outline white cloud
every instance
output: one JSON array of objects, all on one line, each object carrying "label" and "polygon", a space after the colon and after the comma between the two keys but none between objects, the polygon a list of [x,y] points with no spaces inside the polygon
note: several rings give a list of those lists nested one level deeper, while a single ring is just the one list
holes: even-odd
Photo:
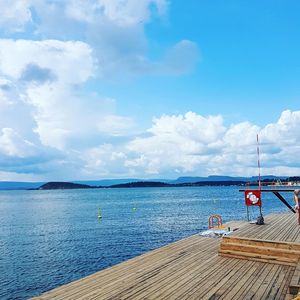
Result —
[{"label": "white cloud", "polygon": [[[86,81],[93,73],[93,62],[89,46],[81,42],[64,42],[48,40],[44,41],[12,40],[0,40],[0,74],[11,80],[12,86],[16,86],[12,99],[20,105],[25,106],[23,110],[23,123],[27,124],[28,120],[33,119],[34,126],[33,130],[39,134],[40,138],[44,145],[61,148],[66,135],[71,128],[68,122],[70,118],[75,118],[77,117],[69,113],[78,102],[71,91],[75,84],[80,84]],[[49,81],[45,78],[45,74],[50,74]],[[41,82],[40,69],[44,72]],[[25,107],[29,116],[24,116]],[[31,74],[28,74],[28,67],[31,67]],[[74,65],[78,69],[74,73]],[[33,80],[35,77],[40,79],[39,81]],[[12,120],[16,116],[10,116]],[[36,66],[32,70],[32,66]]]},{"label": "white cloud", "polygon": [[104,15],[109,19],[116,22],[121,25],[128,25],[137,24],[142,22],[146,22],[150,20],[150,11],[149,6],[154,5],[157,9],[159,14],[163,14],[165,12],[167,4],[165,0],[119,0],[115,1],[103,0],[99,1],[103,8]]},{"label": "white cloud", "polygon": [[[266,143],[278,144],[278,140],[281,140],[281,145],[284,146],[284,144],[293,145],[297,145],[300,138],[300,134],[299,130],[300,124],[300,112],[298,111],[293,112],[289,110],[285,110],[281,115],[277,123],[267,125],[262,132],[262,136]],[[281,139],[284,135],[284,140]]]},{"label": "white cloud", "polygon": [[[6,90],[2,88],[2,92],[6,94],[5,101],[18,101],[21,106],[26,106],[30,115],[27,121],[33,119],[34,126],[33,130],[39,135],[41,141],[44,145],[61,149],[77,144],[84,137],[97,134],[120,135],[126,134],[126,130],[134,125],[130,118],[114,115],[110,107],[111,101],[87,94],[80,94],[80,86],[94,75],[94,62],[91,48],[83,42],[64,42],[51,40],[39,41],[17,40],[0,40],[0,73],[4,77],[2,86],[7,86]],[[8,85],[9,79],[12,86],[17,86],[13,96]]]},{"label": "white cloud", "polygon": [[143,138],[136,138],[127,145],[128,152],[136,154],[125,161],[125,165],[141,173],[146,172],[150,177],[154,174],[166,174],[172,176],[179,170],[180,174],[199,175],[223,174],[249,176],[257,174],[256,134],[259,134],[261,142],[261,160],[264,174],[289,175],[300,174],[300,164],[298,160],[298,154],[300,150],[300,136],[299,132],[300,126],[300,111],[293,112],[285,110],[277,122],[261,128],[256,125],[246,122],[232,125],[228,128],[224,127],[222,118],[218,116],[203,117],[191,112],[183,116],[164,116],[154,120],[153,126],[148,131],[153,135]]},{"label": "white cloud", "polygon": [[[242,122],[244,123],[235,124],[230,127],[226,132],[224,136],[224,141],[227,146],[231,149],[235,149],[235,151],[233,152],[249,153],[253,152],[255,149],[253,146],[254,140],[260,129],[259,127],[255,125],[248,122]],[[238,137],[243,137],[241,138],[236,138]]]},{"label": "white cloud", "polygon": [[91,23],[101,21],[105,19],[115,23],[121,26],[130,26],[150,21],[152,8],[154,7],[158,15],[162,15],[166,12],[168,4],[166,0],[82,0],[72,0],[60,1],[50,0],[46,1],[42,0],[0,0],[0,29],[3,28],[8,31],[24,31],[27,24],[33,22],[33,15],[31,9],[33,9],[40,19],[39,22],[34,24],[38,27],[41,25],[53,26],[55,23],[55,14],[58,20],[64,20],[60,17],[65,17],[86,23]]},{"label": "white cloud", "polygon": [[96,147],[91,148],[87,150],[82,153],[82,158],[85,162],[84,166],[81,171],[82,176],[86,178],[95,178],[122,177],[129,175],[128,167],[124,166],[124,161],[127,157],[125,153],[121,151],[118,151],[118,146],[110,144],[103,144]]},{"label": "white cloud", "polygon": [[31,174],[19,172],[10,172],[0,171],[0,175],[1,181],[11,181],[30,182],[37,182],[45,180],[38,174]]},{"label": "white cloud", "polygon": [[30,142],[24,139],[17,133],[11,128],[3,128],[2,131],[2,135],[0,135],[0,153],[3,154],[10,156],[21,157],[33,156],[35,154],[36,150],[34,145]]},{"label": "white cloud", "polygon": [[100,19],[105,18],[121,26],[130,26],[149,21],[150,19],[150,5],[154,5],[161,16],[165,11],[168,3],[164,0],[117,0],[113,1],[109,0],[88,1],[78,0],[71,0],[66,6],[66,15],[77,20],[85,22],[96,22]]},{"label": "white cloud", "polygon": [[23,31],[26,24],[32,21],[32,17],[31,13],[30,8],[31,1],[23,0],[0,0],[0,30],[3,29],[8,32]]},{"label": "white cloud", "polygon": [[[187,40],[181,40],[165,49],[160,49],[161,57],[154,60],[148,57],[150,46],[145,31],[145,24],[151,22],[153,16],[157,15],[161,17],[166,14],[169,3],[165,0],[90,0],[86,1],[80,0],[55,1],[29,0],[25,1],[13,1],[16,7],[8,5],[15,12],[11,14],[3,11],[4,17],[2,21],[4,27],[10,27],[9,20],[14,21],[18,26],[18,30],[26,30],[26,24],[30,24],[34,28],[32,38],[38,38],[58,40],[74,40],[80,39],[86,42],[94,51],[94,56],[97,60],[97,75],[103,80],[127,80],[131,77],[149,75],[180,75],[191,71],[198,61],[198,48],[195,42]],[[31,9],[35,12],[36,20],[32,21]],[[17,7],[21,2],[24,8],[19,11]],[[21,16],[21,12],[26,13],[27,17]]]},{"label": "white cloud", "polygon": [[0,138],[1,151],[0,152],[1,172],[18,172],[31,174],[38,173],[45,173],[52,177],[58,176],[57,171],[63,169],[59,175],[70,176],[83,168],[84,162],[81,158],[81,151],[86,151],[102,142],[105,137],[127,135],[135,123],[129,118],[114,114],[114,100],[84,92],[82,87],[94,73],[94,62],[91,49],[87,44],[80,42],[65,42],[49,40],[41,41],[17,40],[0,40],[0,127],[2,131]]},{"label": "white cloud", "polygon": [[[35,66],[42,69],[52,71],[54,75],[58,77],[59,81],[62,81],[67,84],[78,84],[86,81],[92,76],[94,71],[93,68],[94,66],[92,54],[92,49],[86,43],[80,42],[68,41],[66,42],[54,40],[35,41],[27,40],[20,40],[2,39],[0,42],[0,69],[3,74],[14,79],[20,79],[26,72],[30,66]],[[32,71],[38,72],[38,69]],[[36,74],[40,76],[42,74]]]},{"label": "white cloud", "polygon": [[207,160],[207,155],[211,152],[217,151],[215,144],[221,139],[225,129],[223,125],[223,121],[221,116],[210,116],[206,118],[191,112],[181,116],[163,116],[159,119],[154,119],[154,123],[150,131],[153,135],[147,138],[138,138],[128,144],[128,149],[140,155],[137,158],[126,161],[126,166],[144,168],[149,173],[156,173],[173,172],[176,168],[184,172],[193,172],[198,165]]},{"label": "white cloud", "polygon": [[111,135],[117,136],[122,135],[126,135],[130,134],[130,131],[135,125],[132,119],[127,117],[120,116],[114,115],[105,115],[100,121],[97,125],[97,129],[102,133],[108,133]]}]

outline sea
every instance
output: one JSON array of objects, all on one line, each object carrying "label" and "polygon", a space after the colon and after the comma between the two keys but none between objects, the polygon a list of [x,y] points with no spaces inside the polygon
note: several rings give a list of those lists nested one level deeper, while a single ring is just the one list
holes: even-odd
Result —
[{"label": "sea", "polygon": [[[59,286],[65,284],[162,246],[198,233],[207,229],[209,215],[220,214],[224,222],[232,220],[247,220],[244,195],[238,186],[214,187],[131,188],[115,189],[40,190],[0,191],[0,299],[27,299]],[[274,212],[285,212],[289,210],[271,193],[264,193],[262,210],[264,215]],[[255,220],[259,213],[258,207],[250,207],[250,218]],[[292,193],[283,193],[287,200],[293,205]]]}]

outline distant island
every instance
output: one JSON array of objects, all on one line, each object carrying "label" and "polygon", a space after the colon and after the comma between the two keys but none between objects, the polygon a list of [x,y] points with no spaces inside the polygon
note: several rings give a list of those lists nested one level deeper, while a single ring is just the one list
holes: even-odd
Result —
[{"label": "distant island", "polygon": [[49,182],[47,183],[42,185],[37,189],[42,190],[46,190],[63,189],[86,189],[93,188],[92,186],[83,184],[79,184],[70,182]]},{"label": "distant island", "polygon": [[49,182],[47,183],[42,185],[38,188],[36,189],[41,190],[46,190],[67,189],[80,189],[111,188],[128,188],[149,187],[161,187],[174,186],[176,185],[169,184],[162,182],[132,182],[123,184],[119,184],[108,186],[93,186],[84,184],[80,184],[69,182]]}]

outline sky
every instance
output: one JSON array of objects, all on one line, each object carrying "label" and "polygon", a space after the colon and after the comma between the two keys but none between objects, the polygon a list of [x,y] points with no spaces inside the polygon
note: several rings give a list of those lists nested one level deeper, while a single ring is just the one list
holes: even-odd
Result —
[{"label": "sky", "polygon": [[108,178],[176,178],[180,176],[203,176],[214,175],[257,176],[256,136],[259,135],[261,175],[300,176],[300,17],[300,2],[296,0],[253,0],[249,1],[227,0],[29,0],[0,0],[0,181],[92,180]]}]

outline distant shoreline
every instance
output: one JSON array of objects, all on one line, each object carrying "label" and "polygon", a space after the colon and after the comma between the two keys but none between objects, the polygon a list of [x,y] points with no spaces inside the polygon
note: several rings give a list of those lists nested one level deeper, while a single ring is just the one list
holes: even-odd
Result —
[{"label": "distant shoreline", "polygon": [[[33,190],[47,190],[70,189],[102,189],[107,188],[105,189],[122,188],[142,188],[149,187],[153,188],[158,187],[156,188],[172,187],[176,188],[177,187],[188,187],[211,186],[244,186],[249,185],[249,182],[241,181],[208,181],[194,182],[174,184],[162,182],[139,181],[137,182],[132,182],[121,184],[116,184],[108,186],[94,186],[69,182],[49,182],[36,189],[30,189]],[[249,186],[258,186],[258,182],[252,182]]]},{"label": "distant shoreline", "polygon": [[[207,177],[179,177],[176,179],[139,179],[135,178],[113,179],[91,180],[79,181],[81,180],[63,181],[37,182],[26,182],[0,181],[0,190],[47,190],[66,189],[70,189],[121,188],[131,188],[154,187],[178,187],[213,186],[257,186],[259,178],[257,176],[247,177],[239,177],[215,175],[211,175]],[[300,176],[286,177],[269,175],[260,177],[262,187],[263,186],[287,186],[291,187],[300,185]]]}]

